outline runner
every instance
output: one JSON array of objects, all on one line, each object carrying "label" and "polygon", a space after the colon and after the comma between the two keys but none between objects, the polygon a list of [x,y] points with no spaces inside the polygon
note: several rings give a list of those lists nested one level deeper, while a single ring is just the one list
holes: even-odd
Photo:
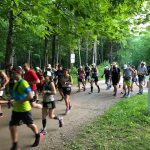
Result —
[{"label": "runner", "polygon": [[147,68],[145,66],[145,62],[142,61],[140,64],[140,65],[137,70],[138,77],[139,87],[139,93],[137,94],[143,94],[143,87],[144,79],[145,75],[149,74],[147,72]]},{"label": "runner", "polygon": [[132,80],[131,79],[132,75],[134,72],[134,70],[130,67],[128,67],[125,63],[123,71],[123,85],[124,93],[123,97],[130,97],[131,85]]},{"label": "runner", "polygon": [[41,106],[43,105],[36,103],[37,97],[36,89],[37,90],[36,84],[40,83],[40,81],[35,72],[31,69],[29,64],[28,63],[24,63],[23,65],[23,69],[25,70],[24,78],[29,84],[32,90],[33,96],[33,97],[30,101],[31,105],[33,108],[37,108],[41,109],[43,107]]},{"label": "runner", "polygon": [[62,86],[60,80],[63,75],[63,72],[62,65],[59,64],[58,66],[58,70],[56,72],[56,80],[57,78],[56,83],[56,87],[57,87],[60,94],[62,98],[60,100],[61,102],[64,98],[64,95],[62,90]]},{"label": "runner", "polygon": [[70,102],[71,104],[70,99],[71,90],[72,82],[72,77],[69,73],[68,69],[66,68],[64,68],[63,71],[63,75],[60,81],[62,85],[62,89],[63,91],[64,97],[66,108],[66,112],[65,113],[66,115],[70,113],[71,107],[71,106]]},{"label": "runner", "polygon": [[114,92],[113,96],[117,96],[117,91],[118,87],[117,87],[119,83],[121,74],[120,73],[120,69],[118,68],[116,63],[114,61],[111,66],[112,66],[111,69],[111,78],[112,84],[114,88]]},{"label": "runner", "polygon": [[21,71],[16,69],[15,71],[14,69],[14,75],[13,75],[15,80],[17,81],[14,86],[13,90],[14,100],[11,101],[11,103],[13,106],[12,114],[11,119],[9,125],[9,127],[13,144],[12,145],[11,150],[16,150],[20,149],[18,143],[18,135],[17,126],[20,125],[20,121],[22,121],[24,123],[34,132],[35,136],[35,140],[33,144],[30,146],[34,147],[38,146],[40,141],[42,137],[42,134],[39,133],[37,127],[33,122],[31,111],[31,106],[29,102],[29,101],[32,97],[32,91],[28,83],[23,79],[22,78],[22,73]]},{"label": "runner", "polygon": [[36,71],[36,75],[37,75],[40,81],[40,83],[37,83],[37,90],[40,95],[43,89],[44,77],[42,72],[40,68],[39,67],[35,67]]},{"label": "runner", "polygon": [[43,129],[40,131],[44,134],[43,135],[47,134],[46,127],[46,118],[48,114],[51,119],[55,119],[58,120],[59,124],[59,127],[62,127],[63,125],[63,118],[55,115],[54,110],[56,106],[55,105],[55,100],[54,95],[56,94],[56,90],[52,77],[50,72],[46,71],[44,74],[45,79],[43,87],[43,101],[42,116],[42,121]]},{"label": "runner", "polygon": [[80,66],[80,69],[79,67],[77,75],[78,77],[78,92],[82,91],[81,90],[80,85],[80,83],[82,83],[84,92],[86,90],[85,87],[85,72],[82,66]]},{"label": "runner", "polygon": [[90,79],[90,72],[91,70],[89,66],[88,65],[87,63],[84,70],[85,70],[85,86],[88,80],[89,83]]},{"label": "runner", "polygon": [[105,74],[105,84],[107,85],[106,89],[109,90],[111,87],[110,76],[111,72],[109,67],[107,65],[104,69],[104,74],[103,72],[102,79]]},{"label": "runner", "polygon": [[[3,95],[5,91],[6,86],[9,82],[9,78],[8,77],[4,71],[0,71],[0,117],[3,117],[3,113],[1,108],[1,104],[5,104],[5,102],[3,96]],[[7,101],[6,103],[8,103]]]},{"label": "runner", "polygon": [[98,93],[100,93],[100,88],[98,84],[98,70],[96,66],[96,64],[92,64],[91,73],[91,82],[90,80],[91,86],[91,92],[89,92],[89,94],[93,93],[93,82],[95,82],[95,86],[96,85],[98,89]]},{"label": "runner", "polygon": [[133,68],[134,72],[132,72],[132,79],[131,88],[131,92],[133,92],[133,88],[134,82],[139,88],[137,75],[137,69],[136,71],[135,66],[132,66],[132,70]]}]

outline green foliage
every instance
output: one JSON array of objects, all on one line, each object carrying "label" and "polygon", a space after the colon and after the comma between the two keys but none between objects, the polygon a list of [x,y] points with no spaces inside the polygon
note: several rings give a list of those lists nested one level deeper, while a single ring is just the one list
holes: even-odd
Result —
[{"label": "green foliage", "polygon": [[150,125],[150,113],[148,113],[147,108],[147,95],[143,95],[145,96],[135,96],[131,98],[124,100],[121,101],[115,105],[101,116],[94,122],[88,126],[83,129],[83,130],[78,137],[78,139],[74,139],[66,146],[66,150],[68,149],[77,150],[83,150],[87,149],[91,150],[94,149],[99,150],[103,150],[107,149],[110,150],[114,149],[125,150],[131,149],[136,150],[142,150],[149,149],[150,145],[149,140],[150,142],[150,137],[149,132],[150,128],[149,123]]},{"label": "green foliage", "polygon": [[[0,5],[0,21],[1,27],[8,31],[9,12],[12,11],[14,16],[13,47],[16,51],[16,55],[20,54],[21,49],[25,49],[22,51],[27,51],[36,44],[39,45],[39,49],[35,45],[34,49],[41,55],[44,48],[44,44],[40,41],[46,37],[47,37],[49,41],[51,40],[51,35],[55,34],[57,37],[57,45],[61,48],[60,53],[63,62],[69,66],[69,60],[65,61],[68,56],[69,52],[77,52],[78,46],[78,42],[85,38],[90,46],[90,54],[92,54],[92,48],[96,37],[101,36],[105,37],[110,40],[117,41],[125,41],[125,37],[129,36],[129,27],[130,23],[129,18],[130,18],[141,12],[143,13],[142,7],[143,0],[133,0],[135,1],[127,0],[118,1],[110,0],[112,1],[100,0],[84,0],[80,1],[76,0],[57,0],[53,1],[43,0],[12,0],[3,0]],[[49,56],[51,59],[51,44],[49,43],[48,50],[49,48]],[[89,62],[90,63],[92,62],[92,58],[90,55]],[[6,41],[7,36],[2,39]],[[4,43],[2,47],[6,47]],[[85,56],[84,52],[82,55]],[[143,10],[146,11],[146,8]]]}]

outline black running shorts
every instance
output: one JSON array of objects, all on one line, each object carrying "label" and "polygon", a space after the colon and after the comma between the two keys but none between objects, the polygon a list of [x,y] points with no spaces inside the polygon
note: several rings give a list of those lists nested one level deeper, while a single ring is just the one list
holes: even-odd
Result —
[{"label": "black running shorts", "polygon": [[33,124],[33,120],[32,116],[31,111],[23,112],[18,112],[12,111],[11,121],[9,123],[10,126],[18,125],[16,126],[20,125],[21,120],[24,124],[28,125]]}]

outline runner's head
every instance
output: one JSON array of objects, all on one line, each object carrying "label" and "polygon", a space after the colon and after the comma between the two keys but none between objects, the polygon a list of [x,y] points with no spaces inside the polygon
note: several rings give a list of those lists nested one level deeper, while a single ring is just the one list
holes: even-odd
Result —
[{"label": "runner's head", "polygon": [[26,71],[29,71],[30,69],[30,65],[28,63],[24,63],[23,65],[23,69]]},{"label": "runner's head", "polygon": [[63,71],[64,75],[65,75],[69,74],[69,70],[66,68],[64,68]]},{"label": "runner's head", "polygon": [[35,67],[36,71],[36,72],[40,72],[42,70],[38,67]]},{"label": "runner's head", "polygon": [[94,62],[92,65],[93,68],[96,68],[96,64]]},{"label": "runner's head", "polygon": [[124,64],[124,69],[127,69],[128,68],[127,64]]},{"label": "runner's head", "polygon": [[62,70],[62,65],[59,64],[58,66],[58,70]]},{"label": "runner's head", "polygon": [[13,78],[17,80],[21,79],[22,77],[23,72],[22,71],[19,67],[15,68],[13,70]]},{"label": "runner's head", "polygon": [[45,81],[52,81],[52,76],[50,71],[45,71],[43,75],[45,79]]}]

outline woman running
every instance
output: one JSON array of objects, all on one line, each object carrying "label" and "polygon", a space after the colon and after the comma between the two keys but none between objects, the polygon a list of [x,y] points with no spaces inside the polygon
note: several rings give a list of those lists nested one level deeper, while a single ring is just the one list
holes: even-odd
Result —
[{"label": "woman running", "polygon": [[59,116],[56,116],[54,112],[55,106],[56,108],[55,104],[55,100],[54,95],[56,94],[56,90],[51,74],[52,73],[48,71],[47,70],[44,74],[45,79],[43,87],[43,101],[42,116],[42,120],[43,130],[42,128],[41,133],[43,133],[43,135],[47,134],[46,127],[46,118],[48,114],[51,119],[55,119],[58,120],[59,124],[59,127],[62,127],[63,125],[63,118]]},{"label": "woman running", "polygon": [[9,83],[9,79],[5,72],[4,71],[0,71],[0,117],[3,117],[2,109],[1,108],[1,104],[7,104],[8,102],[4,100],[3,96],[5,89],[6,85]]},{"label": "woman running", "polygon": [[64,68],[63,71],[63,75],[60,81],[62,85],[62,89],[63,91],[64,97],[66,108],[66,112],[65,113],[66,115],[70,112],[71,108],[70,99],[71,89],[72,81],[72,77],[69,73],[68,69]]}]

